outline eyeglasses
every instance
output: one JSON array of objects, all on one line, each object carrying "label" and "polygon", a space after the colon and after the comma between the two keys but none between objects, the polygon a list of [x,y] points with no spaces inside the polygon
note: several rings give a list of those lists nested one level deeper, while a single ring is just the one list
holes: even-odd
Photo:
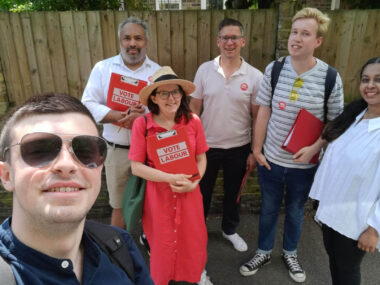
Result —
[{"label": "eyeglasses", "polygon": [[156,92],[156,96],[157,94],[159,95],[161,99],[168,100],[170,96],[171,95],[172,95],[174,99],[179,99],[182,95],[182,94],[179,89],[175,89],[171,91],[160,91]]},{"label": "eyeglasses", "polygon": [[290,92],[289,99],[292,101],[297,101],[299,96],[299,88],[300,90],[303,86],[303,79],[301,78],[296,78],[293,84],[292,89]]},{"label": "eyeglasses", "polygon": [[[35,167],[42,167],[48,165],[57,158],[62,148],[64,140],[59,136],[55,134],[42,132],[35,132],[23,136],[20,142],[5,148],[3,156],[4,158],[6,152],[12,147],[19,145],[22,159],[30,166]],[[96,168],[103,164],[107,153],[107,145],[104,139],[96,136],[80,135],[64,141],[71,142],[69,150],[74,158],[87,168]]]},{"label": "eyeglasses", "polygon": [[239,36],[236,35],[232,36],[221,36],[219,37],[223,43],[227,43],[229,41],[227,40],[231,40],[234,43],[241,39],[242,37],[243,39],[243,36]]}]

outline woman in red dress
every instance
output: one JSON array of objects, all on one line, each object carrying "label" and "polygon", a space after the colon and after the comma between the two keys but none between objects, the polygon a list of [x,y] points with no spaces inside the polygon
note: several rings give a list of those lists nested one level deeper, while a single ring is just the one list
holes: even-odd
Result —
[{"label": "woman in red dress", "polygon": [[201,177],[203,176],[206,166],[206,157],[205,153],[208,149],[200,119],[190,111],[186,97],[194,91],[195,87],[192,82],[178,78],[170,67],[163,67],[152,76],[152,84],[142,89],[140,93],[140,101],[149,108],[150,112],[144,117],[137,118],[133,125],[129,158],[132,162],[132,173],[147,180],[142,222],[144,231],[150,246],[150,268],[152,277],[156,285],[163,285],[172,284],[179,281],[202,284],[212,284],[206,274],[204,269],[207,259],[207,232],[204,219],[202,198],[198,184],[199,180],[191,181],[191,175],[181,174],[172,174],[156,169],[151,153],[147,150],[146,135],[150,136],[184,127]]}]

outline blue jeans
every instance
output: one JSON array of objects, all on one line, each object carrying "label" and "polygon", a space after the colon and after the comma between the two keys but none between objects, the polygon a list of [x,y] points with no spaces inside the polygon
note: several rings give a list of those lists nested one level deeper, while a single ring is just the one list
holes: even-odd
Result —
[{"label": "blue jeans", "polygon": [[262,195],[262,200],[259,224],[259,231],[258,252],[265,253],[270,253],[273,249],[279,213],[283,198],[284,192],[284,188],[286,188],[285,197],[285,205],[286,211],[283,241],[283,250],[287,253],[295,253],[302,229],[302,225],[304,214],[304,205],[307,200],[317,166],[307,169],[288,168],[277,165],[270,162],[271,170],[267,170],[264,166],[257,166],[258,174],[258,179]]}]

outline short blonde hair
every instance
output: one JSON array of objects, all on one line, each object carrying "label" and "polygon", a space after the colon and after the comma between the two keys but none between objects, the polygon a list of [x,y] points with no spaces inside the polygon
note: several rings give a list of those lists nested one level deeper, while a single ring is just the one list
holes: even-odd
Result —
[{"label": "short blonde hair", "polygon": [[318,25],[317,36],[321,36],[327,33],[329,24],[330,22],[330,18],[325,14],[324,14],[319,10],[315,8],[306,7],[296,13],[294,17],[292,18],[292,22],[293,24],[296,20],[306,18],[310,18],[315,19]]}]

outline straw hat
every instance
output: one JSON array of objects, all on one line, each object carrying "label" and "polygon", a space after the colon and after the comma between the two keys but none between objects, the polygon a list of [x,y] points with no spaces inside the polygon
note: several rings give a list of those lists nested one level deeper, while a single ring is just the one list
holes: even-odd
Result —
[{"label": "straw hat", "polygon": [[180,79],[178,77],[174,72],[170,66],[164,66],[155,72],[152,77],[152,82],[150,85],[146,86],[140,91],[139,96],[140,100],[142,104],[147,106],[149,97],[154,90],[160,86],[170,84],[175,84],[180,85],[188,97],[195,89],[195,85],[191,81]]}]

